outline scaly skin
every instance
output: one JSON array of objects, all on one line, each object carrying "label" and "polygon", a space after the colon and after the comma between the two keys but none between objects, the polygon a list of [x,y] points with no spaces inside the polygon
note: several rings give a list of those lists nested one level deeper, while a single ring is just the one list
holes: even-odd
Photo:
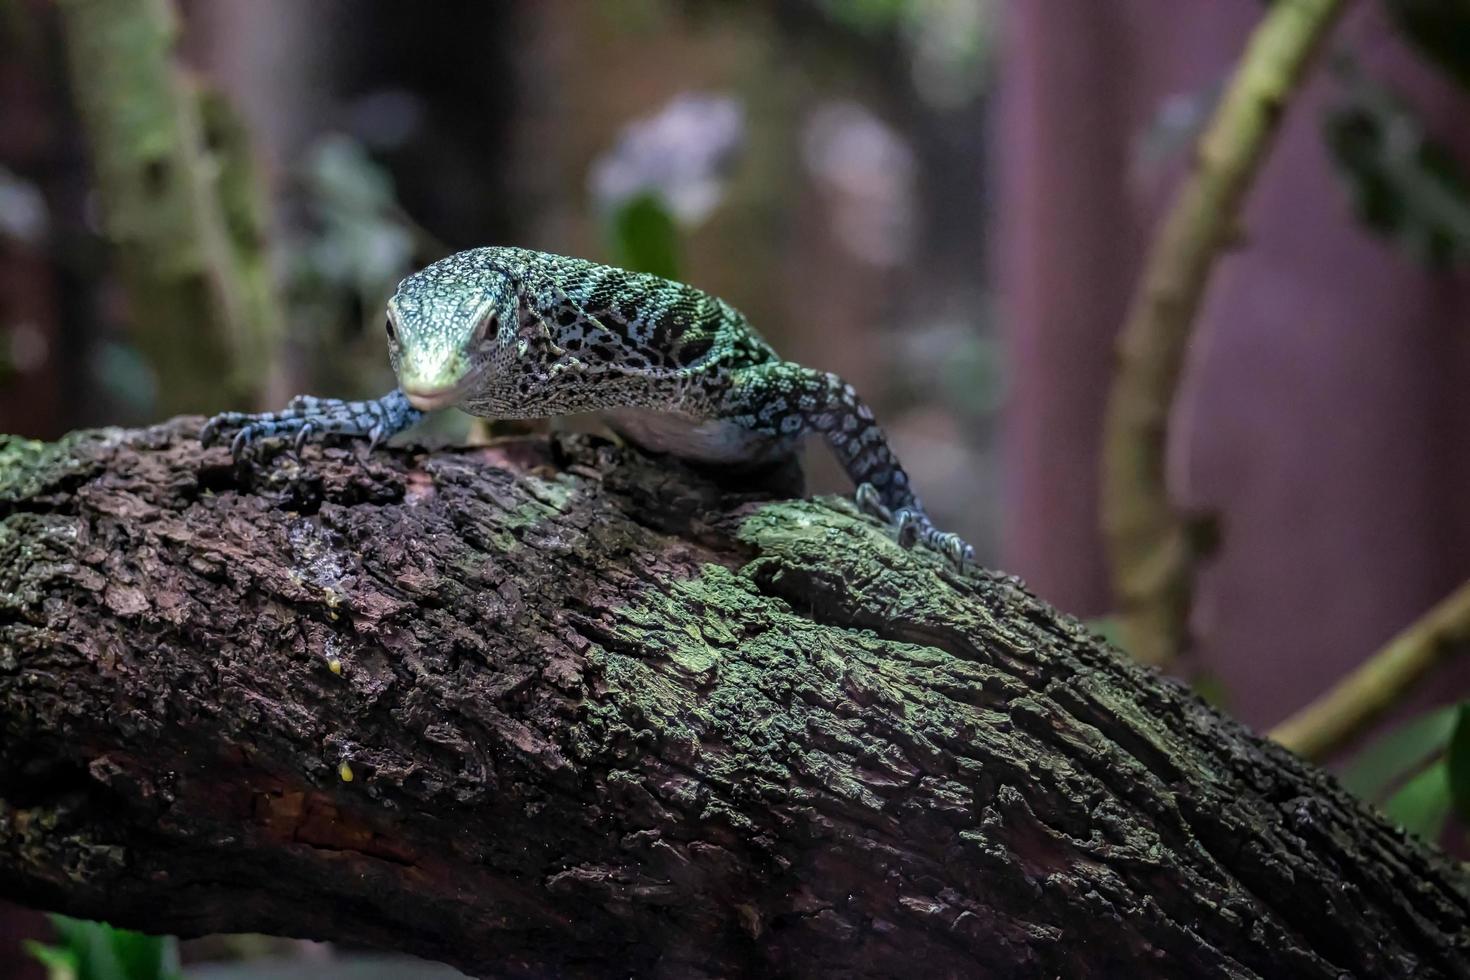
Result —
[{"label": "scaly skin", "polygon": [[858,487],[857,500],[865,510],[894,526],[904,547],[921,541],[959,566],[973,560],[973,549],[960,538],[934,528],[871,411],[840,377],[783,361],[732,306],[689,285],[578,259],[511,247],[485,247],[453,254],[402,280],[388,304],[387,335],[399,389],[375,400],[351,402],[300,396],[282,413],[225,413],[210,419],[200,436],[206,444],[233,430],[232,452],[238,457],[258,438],[292,436],[298,448],[315,433],[367,437],[372,446],[418,421],[423,411],[452,406],[486,418],[540,418],[579,412],[600,412],[611,427],[646,448],[710,463],[762,463],[792,452],[803,434],[821,433]]}]

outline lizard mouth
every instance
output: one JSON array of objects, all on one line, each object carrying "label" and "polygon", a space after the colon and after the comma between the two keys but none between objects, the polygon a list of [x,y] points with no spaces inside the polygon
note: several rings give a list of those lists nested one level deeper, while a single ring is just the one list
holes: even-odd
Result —
[{"label": "lizard mouth", "polygon": [[474,372],[449,386],[413,386],[405,385],[402,389],[410,404],[422,411],[432,411],[457,404],[472,387],[478,379],[480,372]]}]

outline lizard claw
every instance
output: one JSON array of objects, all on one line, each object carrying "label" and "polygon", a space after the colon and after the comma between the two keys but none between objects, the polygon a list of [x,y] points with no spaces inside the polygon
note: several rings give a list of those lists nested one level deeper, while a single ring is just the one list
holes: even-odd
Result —
[{"label": "lizard claw", "polygon": [[870,483],[865,482],[857,486],[855,494],[855,501],[859,509],[886,524],[894,523],[891,511],[883,503],[877,489]]},{"label": "lizard claw", "polygon": [[215,442],[220,433],[221,428],[241,422],[245,417],[244,413],[234,412],[224,412],[216,415],[206,421],[199,434],[200,444],[207,448]]},{"label": "lizard claw", "polygon": [[952,533],[938,532],[930,543],[937,550],[944,554],[957,569],[963,569],[966,565],[974,563],[975,557],[974,548],[957,535]]},{"label": "lizard claw", "polygon": [[297,432],[293,444],[293,450],[299,456],[312,433],[316,430],[313,422],[307,421]]},{"label": "lizard claw", "polygon": [[958,571],[975,562],[974,548],[957,535],[937,530],[922,510],[906,507],[894,511],[884,504],[878,490],[871,483],[863,483],[856,488],[855,499],[859,509],[895,529],[898,544],[907,550],[920,543],[943,556]]},{"label": "lizard claw", "polygon": [[240,429],[231,442],[230,448],[231,456],[238,461],[248,448],[253,440],[256,426],[252,425],[247,425]]},{"label": "lizard claw", "polygon": [[903,549],[911,549],[915,543],[921,539],[925,525],[927,521],[923,516],[912,510],[905,508],[900,510],[895,514],[894,522],[897,532],[897,542]]},{"label": "lizard claw", "polygon": [[261,439],[276,437],[289,438],[296,453],[300,453],[313,436],[332,434],[369,439],[369,451],[391,436],[415,423],[423,414],[411,406],[402,392],[396,390],[379,398],[362,401],[347,401],[302,395],[293,398],[286,409],[276,412],[254,414],[238,412],[224,412],[209,419],[200,431],[200,442],[207,447],[226,431],[236,430],[229,449],[238,461]]}]

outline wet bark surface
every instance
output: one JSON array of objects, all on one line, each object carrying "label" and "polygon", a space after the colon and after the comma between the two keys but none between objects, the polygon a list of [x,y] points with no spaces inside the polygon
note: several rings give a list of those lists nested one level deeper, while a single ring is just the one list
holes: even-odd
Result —
[{"label": "wet bark surface", "polygon": [[1399,977],[1470,976],[1470,882],[1443,855],[1387,826],[1319,771],[1255,737],[1174,684],[1131,664],[1002,574],[956,574],[931,555],[905,553],[842,500],[785,500],[580,436],[454,450],[310,448],[241,464],[192,440],[196,419],[147,431],[79,433],[55,445],[0,439],[0,896],[154,932],[258,931],[369,944],[437,958],[481,976],[605,975]]}]

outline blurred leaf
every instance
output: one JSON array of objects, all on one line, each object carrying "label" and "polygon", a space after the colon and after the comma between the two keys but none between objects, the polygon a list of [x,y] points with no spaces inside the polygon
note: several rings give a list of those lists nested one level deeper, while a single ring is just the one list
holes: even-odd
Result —
[{"label": "blurred leaf", "polygon": [[989,418],[1000,412],[1007,390],[1007,377],[1004,345],[993,338],[966,330],[938,364],[940,384],[946,400],[972,418]]},{"label": "blurred leaf", "polygon": [[1216,672],[1200,669],[1189,680],[1190,688],[1207,703],[1223,711],[1229,711],[1232,699],[1230,691],[1223,678]]},{"label": "blurred leaf", "polygon": [[171,937],[158,937],[112,927],[104,923],[73,919],[60,915],[49,917],[62,943],[58,947],[35,943],[27,944],[27,951],[46,966],[50,980],[181,980],[175,940]]},{"label": "blurred leaf", "polygon": [[918,5],[914,0],[822,0],[821,5],[825,12],[837,22],[862,33],[871,34],[892,30],[902,24],[913,12]]},{"label": "blurred leaf", "polygon": [[1422,52],[1461,85],[1470,88],[1470,0],[1385,0],[1395,24]]},{"label": "blurred leaf", "polygon": [[1123,642],[1123,638],[1118,616],[1108,615],[1085,621],[1085,626],[1100,637],[1108,644],[1121,652],[1128,653]]},{"label": "blurred leaf", "polygon": [[1439,839],[1451,810],[1450,788],[1447,770],[1443,760],[1438,760],[1411,779],[1387,800],[1383,808],[1389,817],[1409,831],[1431,842]]},{"label": "blurred leaf", "polygon": [[1393,786],[1443,752],[1455,728],[1458,708],[1447,706],[1420,715],[1394,728],[1361,751],[1347,765],[1340,777],[1345,788],[1365,799],[1376,801],[1382,799]]},{"label": "blurred leaf", "polygon": [[392,179],[355,139],[338,134],[322,138],[310,151],[304,178],[321,231],[306,253],[316,273],[325,281],[353,291],[366,307],[375,308],[384,295],[411,267],[414,247],[413,235],[398,212]]},{"label": "blurred leaf", "polygon": [[1364,799],[1375,802],[1383,798],[1389,789],[1444,750],[1455,727],[1457,708],[1451,705],[1422,714],[1392,729],[1354,756],[1339,777],[1345,788]]},{"label": "blurred leaf", "polygon": [[641,194],[630,199],[613,211],[610,220],[610,229],[616,264],[632,270],[650,273],[672,279],[678,279],[678,233],[672,214],[655,194]]},{"label": "blurred leaf", "polygon": [[1461,703],[1455,713],[1455,724],[1446,755],[1446,763],[1450,793],[1456,811],[1463,819],[1470,820],[1470,701]]},{"label": "blurred leaf", "polygon": [[1331,153],[1347,179],[1357,214],[1371,228],[1399,242],[1430,265],[1442,267],[1470,256],[1470,186],[1456,157],[1441,143],[1428,136],[1417,116],[1391,92],[1363,76],[1348,60],[1338,62],[1339,74],[1348,82],[1348,100],[1328,113],[1325,123],[1326,139]]},{"label": "blurred leaf", "polygon": [[78,980],[76,954],[68,948],[50,946],[33,940],[27,940],[22,943],[22,947],[26,953],[39,962],[45,968],[48,980]]},{"label": "blurred leaf", "polygon": [[140,417],[147,417],[153,414],[158,394],[157,376],[149,362],[137,348],[129,344],[113,341],[102,341],[93,346],[89,365],[92,376],[109,397],[115,400],[124,411]]}]

